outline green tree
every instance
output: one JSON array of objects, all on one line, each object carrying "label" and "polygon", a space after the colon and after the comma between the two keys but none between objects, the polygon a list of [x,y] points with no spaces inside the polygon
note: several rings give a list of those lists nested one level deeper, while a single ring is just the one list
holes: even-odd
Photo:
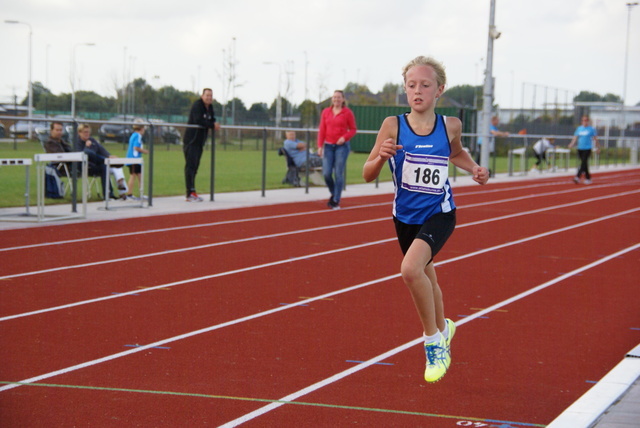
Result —
[{"label": "green tree", "polygon": [[253,103],[248,111],[246,119],[250,122],[257,124],[263,124],[269,121],[269,113],[268,108],[266,103]]},{"label": "green tree", "polygon": [[449,98],[455,101],[459,104],[465,106],[473,106],[482,102],[482,86],[462,85],[458,85],[450,88],[445,91],[445,95]]},{"label": "green tree", "polygon": [[314,102],[308,99],[301,103],[298,109],[301,119],[301,127],[312,128],[316,127],[319,123],[319,112],[318,105]]},{"label": "green tree", "polygon": [[81,114],[84,112],[92,112],[107,113],[115,110],[115,99],[111,97],[104,97],[92,91],[78,91],[75,93],[76,107],[76,111]]},{"label": "green tree", "polygon": [[229,100],[225,106],[226,116],[229,120],[233,120],[235,124],[236,123],[241,123],[245,120],[247,113],[247,109],[242,100],[236,97],[235,99]]},{"label": "green tree", "polygon": [[392,83],[386,83],[383,87],[381,92],[378,93],[378,97],[382,105],[391,106],[396,105],[397,96],[402,89],[401,85]]},{"label": "green tree", "polygon": [[608,93],[601,99],[605,102],[611,102],[618,103],[622,103],[622,98],[619,96],[614,94]]},{"label": "green tree", "polygon": [[598,94],[593,92],[587,91],[581,91],[578,95],[574,97],[573,101],[576,102],[600,102],[602,101],[602,97]]},{"label": "green tree", "polygon": [[378,105],[379,103],[377,98],[369,89],[366,85],[363,85],[352,82],[349,82],[345,89],[345,93],[348,94],[348,99],[349,103],[356,105]]},{"label": "green tree", "polygon": [[[288,112],[292,111],[292,105],[289,100],[284,97],[281,97],[281,111],[282,117],[286,116]],[[271,104],[269,108],[269,114],[274,121],[276,116],[277,102],[277,98],[275,98]]]}]

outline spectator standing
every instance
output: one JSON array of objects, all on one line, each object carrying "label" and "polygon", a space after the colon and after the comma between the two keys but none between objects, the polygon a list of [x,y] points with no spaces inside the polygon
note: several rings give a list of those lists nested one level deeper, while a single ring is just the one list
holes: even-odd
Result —
[{"label": "spectator standing", "polygon": [[571,148],[577,144],[577,150],[581,163],[576,175],[573,179],[574,183],[579,184],[582,176],[584,173],[585,179],[584,184],[590,184],[592,183],[588,165],[594,145],[597,154],[600,150],[597,138],[597,131],[590,124],[590,120],[588,116],[584,115],[581,119],[581,125],[577,127],[573,137],[568,147]]},{"label": "spectator standing", "polygon": [[458,167],[472,174],[473,180],[480,184],[485,184],[489,178],[488,170],[477,165],[462,147],[461,138],[462,123],[458,118],[441,116],[435,113],[436,100],[445,92],[446,76],[443,65],[431,58],[419,56],[406,65],[403,72],[404,85],[411,111],[402,115],[389,117],[384,120],[377,136],[375,145],[363,167],[363,178],[368,182],[375,180],[387,162],[394,177],[395,193],[393,208],[393,218],[399,243],[404,256],[401,266],[401,275],[412,296],[423,329],[426,360],[424,377],[427,382],[435,382],[445,375],[451,363],[450,344],[455,331],[455,324],[444,316],[444,303],[434,266],[433,259],[453,232],[456,221],[456,208],[448,179],[449,161]]},{"label": "spectator standing", "polygon": [[323,173],[326,184],[331,195],[327,203],[330,209],[339,209],[342,190],[344,185],[346,161],[350,152],[350,140],[357,132],[354,113],[347,107],[343,91],[337,90],[333,93],[331,105],[322,111],[318,137],[318,154],[323,160]]},{"label": "spectator standing", "polygon": [[196,100],[191,108],[188,120],[188,125],[199,125],[201,128],[186,128],[183,149],[185,160],[185,166],[186,202],[200,202],[204,200],[196,193],[195,183],[195,179],[199,166],[203,150],[208,134],[208,129],[219,130],[220,126],[216,121],[212,105],[213,101],[213,94],[211,89],[205,88],[202,93],[200,99]]},{"label": "spectator standing", "polygon": [[[505,131],[500,131],[498,128],[499,122],[499,118],[496,116],[492,116],[489,131],[492,137],[490,138],[489,153],[494,153],[495,149],[495,137],[508,137],[511,135]],[[478,139],[477,144],[476,163],[480,163],[481,152],[482,140],[482,135]]]},{"label": "spectator standing", "polygon": [[[143,144],[143,136],[145,132],[145,126],[141,124],[133,124],[133,131],[134,131],[130,137],[127,155],[127,158],[140,158],[144,152],[144,154],[149,154],[148,150],[144,149]],[[128,184],[129,191],[126,196],[127,199],[139,200],[132,193],[134,182],[137,179],[139,186],[141,178],[142,165],[138,164],[132,164],[128,165],[130,173]],[[142,194],[138,197],[143,198]]]}]

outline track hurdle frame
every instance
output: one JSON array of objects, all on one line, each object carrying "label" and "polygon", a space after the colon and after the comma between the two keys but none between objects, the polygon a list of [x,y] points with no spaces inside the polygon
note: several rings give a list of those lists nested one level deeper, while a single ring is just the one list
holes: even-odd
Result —
[{"label": "track hurdle frame", "polygon": [[[82,152],[71,152],[67,153],[56,153],[38,154],[34,155],[34,160],[36,164],[37,194],[37,222],[69,219],[86,218],[87,210],[88,176],[88,159],[86,154]],[[69,214],[45,214],[45,169],[48,162],[77,162],[81,163],[82,195],[82,212]],[[78,188],[75,183],[73,188]]]}]

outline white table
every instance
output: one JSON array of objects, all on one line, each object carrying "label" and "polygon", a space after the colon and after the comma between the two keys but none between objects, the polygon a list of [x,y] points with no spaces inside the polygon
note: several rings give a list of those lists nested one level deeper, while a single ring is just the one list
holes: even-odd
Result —
[{"label": "white table", "polygon": [[554,148],[547,150],[545,154],[547,163],[552,171],[556,172],[556,160],[559,156],[564,162],[564,169],[568,171],[570,151],[569,149],[559,148],[554,147]]},{"label": "white table", "polygon": [[[82,152],[71,152],[67,153],[57,153],[37,154],[33,157],[36,164],[37,190],[37,218],[39,222],[42,221],[78,218],[86,218],[87,207],[88,173],[88,166],[87,155]],[[45,215],[45,169],[48,162],[81,162],[82,196],[82,214],[74,213],[67,215]]]},{"label": "white table", "polygon": [[[139,184],[139,188],[140,204],[122,206],[119,208],[130,207],[138,207],[142,208],[144,205],[144,192],[143,194],[144,187],[143,183],[144,171],[144,166],[143,157],[138,158],[106,158],[105,163],[107,171],[107,176],[109,176],[111,167],[113,166],[136,165],[141,165],[141,170]],[[105,204],[104,209],[109,211],[110,179],[106,180],[105,199]]]},{"label": "white table", "polygon": [[508,155],[508,163],[509,173],[511,174],[513,170],[513,155],[520,155],[520,169],[523,174],[526,174],[525,159],[525,155],[526,147],[523,147],[515,149],[509,150]]}]

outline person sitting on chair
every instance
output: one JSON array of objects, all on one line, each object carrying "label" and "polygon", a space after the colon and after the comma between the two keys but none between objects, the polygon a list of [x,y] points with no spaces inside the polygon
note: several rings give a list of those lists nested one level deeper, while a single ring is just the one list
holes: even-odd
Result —
[{"label": "person sitting on chair", "polygon": [[[105,194],[106,186],[106,181],[108,178],[106,167],[104,160],[107,158],[115,158],[98,141],[91,137],[91,127],[87,124],[81,124],[78,128],[78,151],[83,151],[88,157],[89,174],[101,176],[103,196]],[[125,196],[127,192],[127,186],[124,178],[124,174],[121,167],[111,167],[110,170],[117,182],[121,197]],[[110,187],[110,191],[109,198],[116,199]]]},{"label": "person sitting on chair", "polygon": [[62,139],[63,131],[63,124],[60,122],[53,121],[50,126],[50,135],[44,146],[46,153],[59,153],[72,152],[72,148],[67,142]]},{"label": "person sitting on chair", "polygon": [[[287,139],[284,142],[284,148],[289,156],[298,168],[304,168],[307,160],[307,144],[304,142],[297,139],[295,131],[287,131],[285,135]],[[315,153],[309,153],[309,168],[322,167],[322,159]]]},{"label": "person sitting on chair", "polygon": [[[60,122],[53,121],[50,126],[50,134],[48,140],[44,144],[45,153],[65,153],[73,151],[70,145],[62,139],[63,131],[63,124]],[[64,163],[52,163],[52,166],[56,166],[59,175],[61,175],[61,165],[66,165],[66,169],[68,172],[72,166],[68,163]]]}]

